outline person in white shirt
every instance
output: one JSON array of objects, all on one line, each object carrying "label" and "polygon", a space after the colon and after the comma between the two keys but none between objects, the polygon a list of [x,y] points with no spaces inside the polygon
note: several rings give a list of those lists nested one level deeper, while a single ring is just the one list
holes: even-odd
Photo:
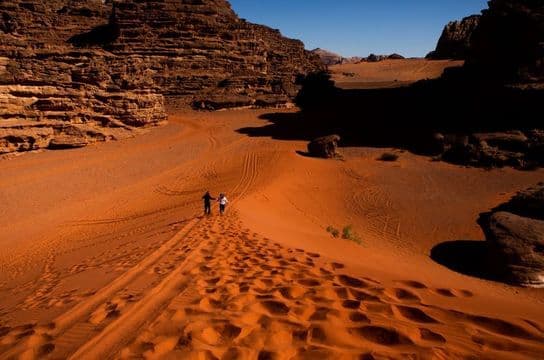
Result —
[{"label": "person in white shirt", "polygon": [[228,200],[225,194],[221,193],[218,198],[220,214],[224,214],[226,207],[227,203],[228,205]]}]

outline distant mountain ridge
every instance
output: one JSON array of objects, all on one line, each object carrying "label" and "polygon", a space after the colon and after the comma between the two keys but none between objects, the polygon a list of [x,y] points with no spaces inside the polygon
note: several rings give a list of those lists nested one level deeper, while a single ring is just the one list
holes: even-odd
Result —
[{"label": "distant mountain ridge", "polygon": [[367,57],[351,57],[347,58],[333,52],[319,48],[314,49],[310,51],[319,57],[324,65],[329,66],[345,64],[354,64],[362,62],[373,62],[380,61],[388,59],[405,59],[402,55],[397,54],[385,55],[379,55],[371,54]]}]

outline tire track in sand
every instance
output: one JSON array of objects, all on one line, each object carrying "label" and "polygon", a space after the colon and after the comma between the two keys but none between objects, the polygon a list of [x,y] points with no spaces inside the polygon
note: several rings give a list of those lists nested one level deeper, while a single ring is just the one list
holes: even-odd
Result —
[{"label": "tire track in sand", "polygon": [[[154,272],[160,265],[161,261],[174,256],[174,249],[183,245],[185,249],[194,245],[195,240],[186,244],[184,242],[202,220],[196,218],[189,221],[178,233],[132,268],[112,282],[55,319],[52,323],[40,328],[30,329],[34,338],[28,341],[23,337],[20,342],[4,353],[0,355],[0,359],[10,359],[22,354],[39,354],[43,351],[34,349],[36,344],[42,344],[45,340],[46,344],[52,344],[51,341],[56,339],[61,340],[54,345],[54,354],[63,355],[70,354],[68,347],[83,343],[96,332],[97,326],[101,322],[106,322],[117,316],[119,312],[115,303],[115,299],[124,299],[127,306],[132,300],[131,296],[124,293],[127,287],[138,278],[143,277],[145,283],[150,283],[149,274]],[[93,324],[93,317],[98,312],[102,307],[105,312],[98,324]],[[144,289],[146,285],[141,285]]]},{"label": "tire track in sand", "polygon": [[200,245],[190,251],[190,255],[155,287],[148,292],[146,296],[130,309],[109,325],[101,332],[78,349],[69,359],[104,359],[108,358],[110,354],[114,354],[133,338],[136,330],[139,329],[151,319],[155,318],[162,310],[174,297],[179,296],[189,290],[188,285],[192,279],[186,273],[195,266],[200,254],[199,250],[204,244],[200,242]]},{"label": "tire track in sand", "polygon": [[253,153],[247,153],[244,157],[242,168],[242,174],[239,181],[232,190],[234,197],[233,203],[244,197],[248,191],[255,182],[257,178],[258,174],[258,169],[259,163],[258,158],[256,154],[252,152]]}]

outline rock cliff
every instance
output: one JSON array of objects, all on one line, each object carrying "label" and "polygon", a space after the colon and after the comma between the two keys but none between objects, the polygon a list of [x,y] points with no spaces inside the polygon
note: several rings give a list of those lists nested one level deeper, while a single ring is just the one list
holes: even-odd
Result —
[{"label": "rock cliff", "polygon": [[83,146],[91,142],[108,140],[132,135],[139,128],[157,124],[166,119],[165,102],[211,109],[239,106],[273,106],[288,103],[298,90],[296,80],[298,76],[322,68],[319,59],[306,51],[300,41],[283,38],[279,31],[240,20],[225,0],[174,0],[150,1],[122,0],[118,1],[82,0],[5,0],[0,3],[0,153],[38,149]]},{"label": "rock cliff", "polygon": [[480,15],[474,15],[465,18],[460,21],[453,21],[446,25],[440,37],[435,51],[428,54],[426,58],[433,59],[453,59],[464,60],[468,55],[472,42],[472,36],[480,21]]}]

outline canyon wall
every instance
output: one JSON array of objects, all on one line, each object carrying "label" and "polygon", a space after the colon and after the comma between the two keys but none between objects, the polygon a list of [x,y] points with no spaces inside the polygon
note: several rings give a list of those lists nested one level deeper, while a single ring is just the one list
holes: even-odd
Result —
[{"label": "canyon wall", "polygon": [[0,153],[48,148],[80,147],[89,143],[126,137],[166,120],[165,103],[211,110],[239,106],[275,106],[287,104],[298,91],[296,81],[299,76],[323,68],[318,58],[306,51],[301,41],[284,38],[279,31],[239,19],[226,0],[171,0],[143,1],[55,0],[46,2],[37,0],[5,0],[0,5]]}]

